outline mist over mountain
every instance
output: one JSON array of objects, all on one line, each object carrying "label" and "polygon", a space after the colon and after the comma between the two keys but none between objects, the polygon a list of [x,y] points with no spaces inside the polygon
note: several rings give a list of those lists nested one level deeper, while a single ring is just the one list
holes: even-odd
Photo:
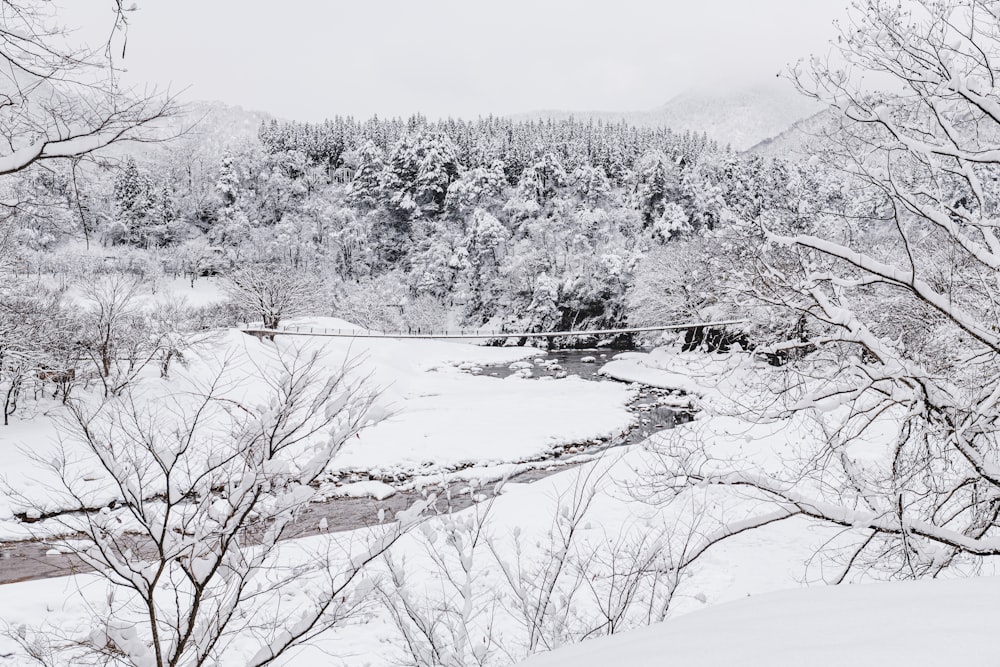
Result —
[{"label": "mist over mountain", "polygon": [[[735,150],[777,154],[795,150],[800,140],[792,128],[801,126],[822,111],[821,106],[799,94],[789,85],[770,84],[730,90],[690,90],[651,110],[630,112],[542,110],[510,115],[513,120],[564,120],[569,118],[615,123],[623,121],[638,127],[667,127],[677,132],[704,133],[723,146],[728,145]],[[272,114],[215,101],[194,101],[186,104],[184,113],[163,122],[155,134],[162,137],[183,136],[182,144],[193,141],[209,149],[219,149],[238,141],[255,137],[261,123],[277,119]],[[142,154],[158,150],[157,144],[143,146],[130,144],[115,150]]]},{"label": "mist over mountain", "polygon": [[823,136],[838,119],[836,115],[828,109],[823,109],[814,114],[797,121],[783,131],[776,135],[765,139],[748,149],[748,152],[771,157],[783,157],[791,159],[805,157],[817,140],[821,140]]},{"label": "mist over mountain", "polygon": [[678,131],[704,132],[712,139],[740,151],[747,150],[765,140],[777,136],[799,121],[814,115],[821,110],[821,105],[797,93],[788,83],[764,85],[726,90],[692,90],[676,96],[662,106],[647,111],[621,112],[541,110],[515,115],[516,119],[549,119],[558,120],[570,117],[607,122],[625,121],[641,127],[662,126]]}]

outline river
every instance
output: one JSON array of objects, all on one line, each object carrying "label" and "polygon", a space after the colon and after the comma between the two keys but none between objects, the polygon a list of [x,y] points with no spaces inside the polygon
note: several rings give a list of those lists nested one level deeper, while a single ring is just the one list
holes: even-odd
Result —
[{"label": "river", "polygon": [[[595,440],[563,447],[560,452],[528,463],[536,464],[510,478],[511,482],[532,482],[581,463],[581,454],[596,454],[613,447],[641,442],[655,432],[671,428],[692,418],[692,413],[686,398],[679,392],[642,386],[630,407],[638,416],[634,426],[620,437],[610,440]],[[382,510],[387,518],[424,498],[425,491],[398,489],[394,496],[380,500],[369,498],[331,498],[309,505],[287,532],[284,540],[319,534],[324,524],[333,533],[372,526]],[[468,372],[503,377],[516,373],[542,381],[554,381],[572,374],[593,381],[616,381],[599,374],[600,366],[621,350],[597,349],[593,350],[554,350],[519,364],[500,366],[470,367]],[[75,556],[60,552],[42,539],[0,543],[0,584],[55,577],[88,570]],[[473,505],[471,493],[440,493],[445,489],[437,489],[440,497],[449,496],[447,506],[441,505],[436,511],[455,511]],[[469,484],[458,479],[452,487],[453,492]]]}]

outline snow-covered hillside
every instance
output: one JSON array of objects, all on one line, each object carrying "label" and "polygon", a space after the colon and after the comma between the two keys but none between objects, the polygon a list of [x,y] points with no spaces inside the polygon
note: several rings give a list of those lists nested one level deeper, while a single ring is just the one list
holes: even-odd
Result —
[{"label": "snow-covered hillside", "polygon": [[245,140],[256,138],[261,123],[275,119],[272,115],[262,111],[250,110],[216,101],[192,101],[183,103],[182,113],[159,122],[149,134],[153,137],[170,140],[162,142],[126,142],[112,145],[102,150],[101,155],[107,157],[119,157],[130,155],[138,159],[174,152],[187,153],[196,151],[205,155],[219,156],[226,148]]},{"label": "snow-covered hillside", "polygon": [[824,134],[831,129],[837,121],[837,116],[828,110],[821,110],[816,113],[795,123],[777,135],[765,139],[750,148],[748,152],[764,156],[792,159],[807,157],[815,147],[817,141],[821,141]]},{"label": "snow-covered hillside", "polygon": [[599,112],[589,111],[575,112],[548,110],[519,114],[516,118],[543,118],[562,119],[570,117],[616,122],[623,120],[642,127],[657,126],[668,127],[675,131],[705,132],[710,138],[741,151],[782,133],[798,121],[813,115],[822,109],[816,103],[799,94],[785,81],[779,83],[720,91],[691,90],[677,96],[662,106],[647,111],[633,112]]}]

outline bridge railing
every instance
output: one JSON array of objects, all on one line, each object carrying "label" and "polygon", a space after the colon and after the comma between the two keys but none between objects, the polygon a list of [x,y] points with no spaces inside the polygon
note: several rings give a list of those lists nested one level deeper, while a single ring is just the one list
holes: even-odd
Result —
[{"label": "bridge railing", "polygon": [[245,326],[240,329],[245,333],[259,337],[269,337],[278,335],[332,337],[404,339],[453,339],[482,340],[504,338],[548,338],[582,336],[610,336],[626,334],[714,327],[746,323],[744,319],[707,322],[689,322],[653,326],[592,330],[550,331],[534,332],[516,332],[497,330],[421,331],[420,329],[392,332],[362,329],[336,329],[302,326],[294,326],[272,329]]}]

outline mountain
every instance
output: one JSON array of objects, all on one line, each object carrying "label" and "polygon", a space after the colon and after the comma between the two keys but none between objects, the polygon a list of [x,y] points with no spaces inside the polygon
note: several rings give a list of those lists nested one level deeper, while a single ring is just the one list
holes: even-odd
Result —
[{"label": "mountain", "polygon": [[779,134],[768,138],[751,147],[748,152],[770,157],[801,157],[807,155],[811,152],[818,141],[822,141],[823,134],[828,131],[837,118],[830,110],[825,109],[796,122]]},{"label": "mountain", "polygon": [[796,122],[813,115],[820,110],[820,105],[801,95],[789,86],[758,86],[750,89],[705,93],[685,93],[649,113],[660,122],[676,130],[702,131],[721,143],[730,145],[737,150],[746,150],[764,140],[782,133]]},{"label": "mountain", "polygon": [[789,85],[775,85],[771,84],[739,89],[721,90],[691,90],[675,97],[665,104],[652,110],[633,112],[574,112],[547,110],[514,115],[514,119],[548,119],[559,120],[571,117],[579,119],[609,122],[625,121],[643,127],[657,126],[668,127],[676,131],[704,132],[711,138],[740,151],[746,150],[769,138],[779,135],[798,121],[816,114],[822,107],[798,93]]},{"label": "mountain", "polygon": [[198,101],[188,104],[184,114],[178,118],[174,124],[175,129],[189,128],[188,132],[204,141],[217,142],[221,145],[225,145],[256,136],[261,123],[273,120],[273,116],[265,112],[252,110],[246,110],[239,106],[229,105],[219,102]]},{"label": "mountain", "polygon": [[[789,129],[816,116],[822,107],[792,90],[790,85],[781,86],[772,84],[740,89],[705,91],[691,90],[652,110],[632,112],[576,112],[547,110],[511,115],[514,120],[559,120],[570,118],[608,122],[625,122],[642,127],[667,127],[677,132],[703,132],[716,141],[740,151],[751,150],[764,153],[783,150],[796,143]],[[217,102],[198,101],[186,104],[184,113],[161,123],[156,133],[160,137],[180,136],[179,140],[158,144],[125,143],[107,150],[106,155],[122,154],[147,155],[163,150],[187,150],[194,147],[212,154],[221,154],[225,147],[256,136],[261,123],[275,119],[271,114]]]},{"label": "mountain", "polygon": [[146,135],[169,141],[137,142],[126,141],[114,144],[101,150],[100,155],[106,158],[121,158],[128,154],[140,160],[167,152],[186,152],[210,155],[221,155],[226,147],[256,137],[261,123],[275,119],[269,114],[261,111],[245,110],[241,107],[218,102],[197,101],[184,104],[183,111],[175,116],[159,121]]}]

